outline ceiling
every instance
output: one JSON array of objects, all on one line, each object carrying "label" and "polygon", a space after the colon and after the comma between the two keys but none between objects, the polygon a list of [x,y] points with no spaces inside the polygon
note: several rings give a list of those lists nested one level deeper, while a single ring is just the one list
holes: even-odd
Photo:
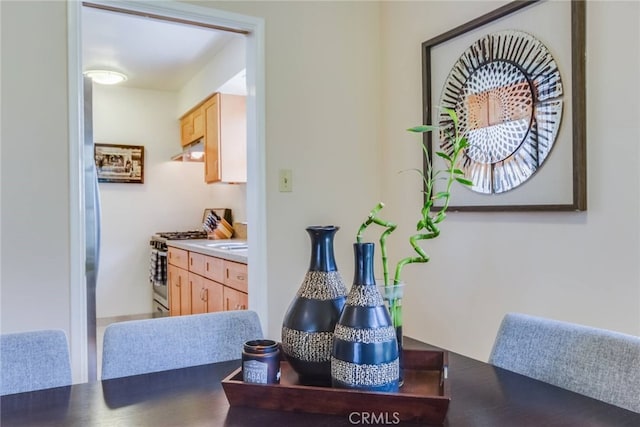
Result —
[{"label": "ceiling", "polygon": [[[178,23],[97,9],[90,7],[82,7],[82,41],[83,71],[90,69],[106,69],[126,74],[129,78],[121,86],[155,90],[178,91],[234,37],[245,37],[238,34]],[[235,93],[240,90],[237,86],[244,86],[244,72],[228,85],[231,85],[230,93]]]}]

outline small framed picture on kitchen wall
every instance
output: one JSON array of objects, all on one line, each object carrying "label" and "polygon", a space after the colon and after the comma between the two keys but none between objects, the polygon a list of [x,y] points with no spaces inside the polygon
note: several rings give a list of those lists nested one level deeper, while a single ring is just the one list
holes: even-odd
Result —
[{"label": "small framed picture on kitchen wall", "polygon": [[95,143],[94,148],[94,156],[96,167],[98,182],[113,183],[137,183],[142,184],[144,181],[144,146]]}]

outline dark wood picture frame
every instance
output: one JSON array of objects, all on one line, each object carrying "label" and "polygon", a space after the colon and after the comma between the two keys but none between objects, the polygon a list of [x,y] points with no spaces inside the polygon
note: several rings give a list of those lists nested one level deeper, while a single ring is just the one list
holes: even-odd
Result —
[{"label": "dark wood picture frame", "polygon": [[[451,211],[583,211],[587,210],[586,173],[586,101],[585,92],[586,86],[585,69],[586,47],[585,0],[572,0],[570,5],[571,27],[571,95],[570,99],[572,115],[566,120],[570,120],[572,144],[571,151],[572,175],[572,199],[562,203],[536,203],[498,204],[495,199],[501,195],[486,195],[486,204],[456,204],[456,196],[452,197],[452,204],[447,208]],[[432,50],[442,44],[501,19],[519,13],[526,13],[525,9],[535,7],[542,0],[529,0],[527,1],[514,1],[422,43],[423,112],[423,123],[432,123],[434,93],[431,80],[432,68]],[[422,135],[431,159],[433,159],[432,132]],[[427,172],[427,159],[425,155],[423,169]]]},{"label": "dark wood picture frame", "polygon": [[144,183],[144,146],[132,145],[108,144],[94,143],[94,157],[98,182],[107,183],[133,183],[140,184]]}]

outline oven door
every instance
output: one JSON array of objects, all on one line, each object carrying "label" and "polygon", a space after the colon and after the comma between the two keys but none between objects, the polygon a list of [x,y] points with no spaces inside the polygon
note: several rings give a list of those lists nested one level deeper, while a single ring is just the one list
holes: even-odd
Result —
[{"label": "oven door", "polygon": [[155,299],[154,298],[153,305],[153,317],[164,317],[169,315],[169,309],[162,303]]},{"label": "oven door", "polygon": [[150,262],[150,280],[153,290],[153,301],[154,313],[157,307],[167,312],[169,311],[169,297],[167,275],[167,252],[166,245],[158,244],[152,241],[151,257]]},{"label": "oven door", "polygon": [[153,290],[154,310],[155,312],[155,305],[156,303],[164,307],[167,312],[169,304],[168,299],[168,285],[160,285],[154,282],[153,286]]}]

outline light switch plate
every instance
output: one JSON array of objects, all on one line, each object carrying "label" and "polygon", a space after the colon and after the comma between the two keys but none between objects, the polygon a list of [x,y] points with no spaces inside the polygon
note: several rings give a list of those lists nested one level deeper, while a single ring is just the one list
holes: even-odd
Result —
[{"label": "light switch plate", "polygon": [[281,169],[279,172],[279,192],[292,192],[292,169]]}]

